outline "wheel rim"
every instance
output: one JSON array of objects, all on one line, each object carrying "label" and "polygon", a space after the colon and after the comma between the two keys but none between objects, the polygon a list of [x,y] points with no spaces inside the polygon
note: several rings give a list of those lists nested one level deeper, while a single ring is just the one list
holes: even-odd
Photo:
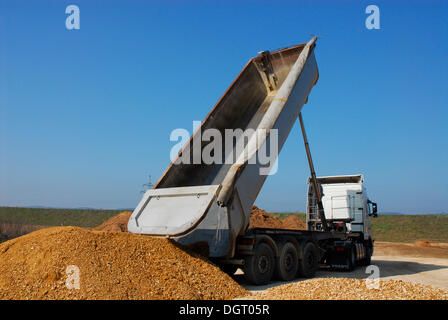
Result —
[{"label": "wheel rim", "polygon": [[312,253],[310,252],[308,252],[306,256],[306,257],[305,261],[308,268],[311,268],[314,264],[314,257]]},{"label": "wheel rim", "polygon": [[284,264],[285,268],[287,271],[291,271],[293,269],[294,263],[294,258],[292,254],[291,253],[287,253],[285,256]]},{"label": "wheel rim", "polygon": [[269,271],[270,264],[269,259],[267,256],[261,256],[258,262],[258,268],[260,273],[265,273]]}]

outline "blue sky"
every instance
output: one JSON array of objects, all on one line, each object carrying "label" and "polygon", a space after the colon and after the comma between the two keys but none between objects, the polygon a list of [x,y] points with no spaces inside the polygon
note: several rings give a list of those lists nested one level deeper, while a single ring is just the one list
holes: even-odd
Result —
[{"label": "blue sky", "polygon": [[[380,210],[416,213],[448,211],[448,147],[447,112],[448,90],[448,1],[442,1],[298,1],[86,1],[0,1],[0,205],[25,206],[120,208],[136,206],[149,173],[156,181],[169,163],[170,148],[176,143],[169,140],[171,130],[178,128],[191,129],[193,120],[202,120],[249,59],[262,50],[268,50],[308,41],[313,33],[320,37],[315,51],[321,77],[303,110],[303,114],[318,175],[364,173],[369,196],[378,203]],[[297,123],[280,154],[278,174],[268,178],[255,204],[268,210],[292,211],[305,209],[306,180],[309,174],[302,140]],[[365,29],[365,9],[370,3],[380,7],[381,30]],[[81,30],[67,30],[65,9],[70,3],[80,7]]]}]

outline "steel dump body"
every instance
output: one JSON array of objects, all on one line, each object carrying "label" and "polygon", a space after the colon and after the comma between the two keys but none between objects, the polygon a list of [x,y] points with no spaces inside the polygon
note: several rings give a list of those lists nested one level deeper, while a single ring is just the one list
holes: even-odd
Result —
[{"label": "steel dump body", "polygon": [[[131,216],[128,226],[130,232],[160,236],[170,237],[183,244],[202,248],[211,257],[230,258],[234,256],[236,237],[244,234],[248,226],[252,206],[269,172],[269,167],[277,157],[312,88],[318,79],[318,70],[314,55],[315,39],[310,42],[270,53],[265,52],[250,60],[207,116],[176,158],[169,166],[152,189],[147,191]],[[213,153],[208,152],[216,134],[222,136],[222,147],[215,149]],[[243,135],[237,135],[229,141],[225,138],[229,129],[242,129]],[[215,162],[211,163],[200,158],[205,154],[213,154]],[[203,139],[207,132],[213,132],[213,138]],[[269,155],[269,163],[263,155]]]}]

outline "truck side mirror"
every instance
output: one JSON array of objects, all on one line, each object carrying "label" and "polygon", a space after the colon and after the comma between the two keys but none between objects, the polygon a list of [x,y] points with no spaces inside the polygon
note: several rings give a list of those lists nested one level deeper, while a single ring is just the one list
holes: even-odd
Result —
[{"label": "truck side mirror", "polygon": [[375,218],[378,216],[377,211],[377,203],[373,202],[369,200],[368,199],[368,204],[372,204],[372,211],[371,215]]},{"label": "truck side mirror", "polygon": [[377,203],[373,202],[372,203],[372,209],[373,209],[372,213],[374,218],[376,218],[378,216],[377,211]]}]

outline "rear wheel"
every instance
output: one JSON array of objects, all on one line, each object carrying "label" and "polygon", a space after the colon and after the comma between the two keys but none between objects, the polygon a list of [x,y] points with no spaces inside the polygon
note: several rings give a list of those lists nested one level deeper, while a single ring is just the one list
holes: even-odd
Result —
[{"label": "rear wheel", "polygon": [[347,263],[346,261],[348,271],[353,271],[355,267],[356,262],[355,255],[355,249],[353,246],[351,249],[350,247],[347,257]]},{"label": "rear wheel", "polygon": [[372,248],[368,245],[364,245],[365,250],[365,254],[366,254],[365,258],[361,260],[360,265],[365,266],[367,266],[371,264]]},{"label": "rear wheel", "polygon": [[254,255],[247,257],[245,263],[244,268],[244,272],[246,280],[254,284],[258,285],[267,284],[271,279],[274,272],[275,260],[274,253],[270,246],[265,243],[260,243],[255,250]]},{"label": "rear wheel", "polygon": [[299,260],[298,272],[299,276],[308,278],[314,276],[318,268],[319,259],[318,256],[318,252],[316,247],[313,243],[309,242],[304,246],[302,253],[302,259]]},{"label": "rear wheel", "polygon": [[298,259],[298,255],[296,247],[290,242],[286,242],[282,247],[280,251],[280,254],[276,262],[276,266],[275,275],[276,279],[287,281],[294,279],[297,273],[299,263]]}]

